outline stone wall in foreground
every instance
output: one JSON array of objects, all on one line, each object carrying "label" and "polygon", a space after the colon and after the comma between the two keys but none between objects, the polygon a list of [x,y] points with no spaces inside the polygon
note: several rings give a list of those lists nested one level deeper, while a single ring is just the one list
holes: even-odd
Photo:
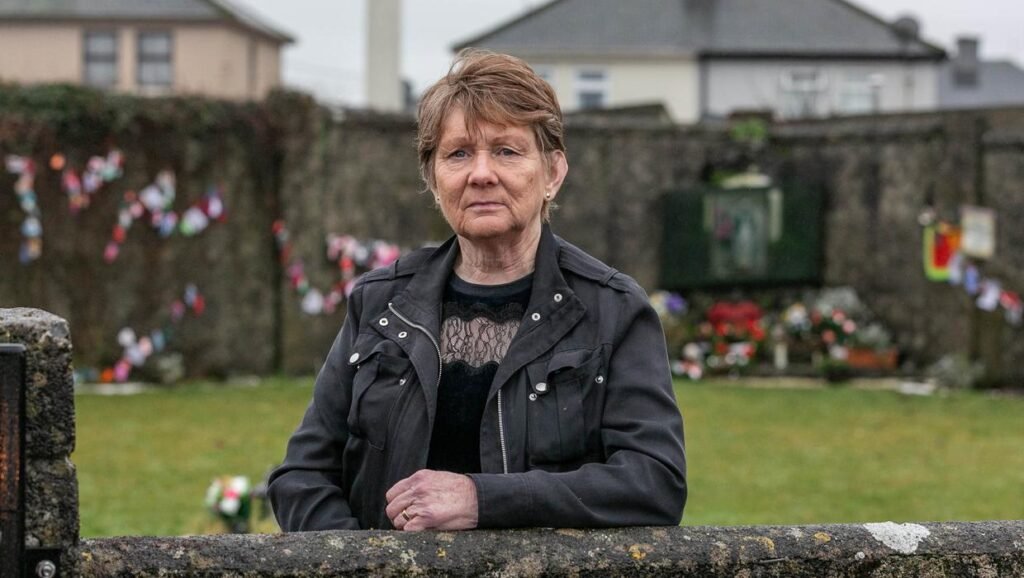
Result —
[{"label": "stone wall in foreground", "polygon": [[946,576],[1024,576],[1024,521],[905,524],[890,523],[806,526],[624,528],[599,530],[553,529],[409,533],[377,531],[337,531],[298,534],[177,537],[124,537],[79,541],[77,479],[69,456],[74,447],[74,395],[71,380],[71,340],[67,322],[49,313],[31,309],[0,309],[0,343],[18,343],[26,347],[27,516],[26,547],[60,549],[61,576],[113,577],[128,576],[176,577],[197,576],[275,577],[292,576],[605,576],[609,575],[858,577]]},{"label": "stone wall in foreground", "polygon": [[134,576],[169,577],[200,576],[311,576],[632,576],[769,577],[861,577],[1024,576],[1024,521],[926,524],[875,524],[802,526],[629,528],[587,531],[562,529],[409,533],[373,531],[341,531],[275,535],[249,535],[172,538],[124,538],[85,540],[78,551],[84,577]]}]

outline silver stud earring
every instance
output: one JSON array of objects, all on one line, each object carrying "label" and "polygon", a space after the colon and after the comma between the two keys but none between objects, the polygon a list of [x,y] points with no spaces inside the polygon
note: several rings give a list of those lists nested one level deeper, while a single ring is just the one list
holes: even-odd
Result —
[{"label": "silver stud earring", "polygon": [[551,194],[549,193],[545,193],[544,198],[545,196],[545,200],[550,200],[551,196]]}]

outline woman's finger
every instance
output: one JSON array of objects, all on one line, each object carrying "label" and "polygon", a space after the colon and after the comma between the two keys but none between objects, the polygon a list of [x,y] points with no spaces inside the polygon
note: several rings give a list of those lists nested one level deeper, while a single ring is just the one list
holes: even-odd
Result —
[{"label": "woman's finger", "polygon": [[393,485],[386,493],[385,497],[387,502],[391,502],[395,498],[408,490],[413,483],[411,478],[411,476],[401,480]]},{"label": "woman's finger", "polygon": [[402,511],[406,510],[413,505],[413,494],[411,491],[407,491],[398,495],[392,500],[388,504],[385,509],[387,516],[392,519],[400,515]]},{"label": "woman's finger", "polygon": [[428,521],[426,517],[419,515],[413,515],[410,512],[411,519],[404,524],[402,530],[405,531],[420,531],[428,529]]}]

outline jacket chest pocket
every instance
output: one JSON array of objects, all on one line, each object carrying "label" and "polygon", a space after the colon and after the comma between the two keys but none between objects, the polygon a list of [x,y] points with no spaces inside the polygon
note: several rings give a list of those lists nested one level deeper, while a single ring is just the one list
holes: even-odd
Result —
[{"label": "jacket chest pocket", "polygon": [[595,424],[587,424],[584,400],[592,382],[600,374],[602,363],[601,350],[576,350],[553,354],[550,360],[529,366],[526,371],[530,381],[527,391],[527,448],[530,464],[556,464],[577,460],[586,454],[588,433]]},{"label": "jacket chest pocket", "polygon": [[348,428],[352,434],[364,439],[373,447],[379,450],[383,449],[386,441],[391,415],[402,394],[407,388],[413,372],[411,362],[395,343],[379,340],[372,344],[356,345],[348,364],[356,367],[352,387],[352,400],[347,419]]}]

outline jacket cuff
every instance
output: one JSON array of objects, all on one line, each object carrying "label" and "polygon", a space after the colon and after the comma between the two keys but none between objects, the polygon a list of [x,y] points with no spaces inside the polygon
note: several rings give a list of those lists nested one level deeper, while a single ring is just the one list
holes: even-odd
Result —
[{"label": "jacket cuff", "polygon": [[476,487],[478,510],[478,528],[505,528],[529,525],[534,510],[531,487],[527,477],[522,474],[468,474]]}]

